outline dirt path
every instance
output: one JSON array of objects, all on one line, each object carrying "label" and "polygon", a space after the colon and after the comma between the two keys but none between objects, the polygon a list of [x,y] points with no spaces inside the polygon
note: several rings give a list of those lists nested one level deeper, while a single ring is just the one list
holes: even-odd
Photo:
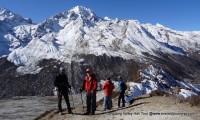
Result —
[{"label": "dirt path", "polygon": [[116,100],[113,100],[114,107],[111,111],[102,112],[102,105],[97,107],[96,115],[88,115],[90,116],[83,115],[83,109],[81,104],[78,104],[73,110],[74,114],[68,114],[64,111],[65,115],[59,115],[57,110],[55,109],[47,112],[38,118],[36,119],[39,120],[91,120],[89,119],[98,120],[133,120],[131,119],[140,120],[170,120],[174,119],[181,120],[198,120],[200,117],[200,107],[190,107],[190,105],[185,103],[175,103],[175,99],[171,97],[150,97],[147,95],[145,95],[141,97],[136,99],[131,105],[126,104],[125,108],[116,109]]}]

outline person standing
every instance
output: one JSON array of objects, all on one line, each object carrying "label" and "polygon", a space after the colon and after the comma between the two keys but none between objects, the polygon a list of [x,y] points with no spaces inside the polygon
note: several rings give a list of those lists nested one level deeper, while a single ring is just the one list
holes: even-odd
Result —
[{"label": "person standing", "polygon": [[124,95],[127,88],[127,87],[123,80],[121,76],[116,77],[118,78],[119,82],[120,94],[118,100],[118,104],[117,108],[121,107],[120,106],[121,100],[122,98],[122,107],[125,107],[125,102]]},{"label": "person standing", "polygon": [[72,114],[72,113],[71,109],[68,95],[69,91],[68,88],[72,89],[71,88],[70,84],[69,86],[67,75],[65,74],[65,70],[64,68],[60,68],[60,72],[56,77],[55,81],[54,82],[55,87],[59,88],[58,89],[58,108],[61,115],[63,115],[62,110],[61,101],[62,103],[62,96],[64,96],[65,101],[67,105],[68,113],[68,114]]},{"label": "person standing", "polygon": [[108,77],[102,86],[103,91],[104,89],[104,96],[105,94],[104,98],[103,109],[105,112],[107,107],[109,110],[110,110],[112,106],[112,92],[114,88],[114,85],[111,81],[110,77]]},{"label": "person standing", "polygon": [[83,114],[86,115],[90,115],[88,114],[94,115],[96,110],[96,96],[97,84],[96,75],[94,74],[92,74],[91,70],[88,68],[86,71],[87,74],[83,82],[83,87],[80,89],[81,93],[84,89],[86,92],[86,97],[87,111]]}]

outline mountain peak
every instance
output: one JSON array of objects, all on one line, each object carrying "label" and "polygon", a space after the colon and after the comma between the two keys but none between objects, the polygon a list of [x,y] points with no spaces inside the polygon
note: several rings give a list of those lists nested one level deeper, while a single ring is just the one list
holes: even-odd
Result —
[{"label": "mountain peak", "polygon": [[81,18],[91,18],[96,17],[95,13],[90,9],[82,6],[77,6],[68,11],[69,14],[75,14],[79,16],[81,16]]},{"label": "mountain peak", "polygon": [[157,22],[156,27],[159,27],[164,28],[166,27],[162,25],[158,23]]},{"label": "mountain peak", "polygon": [[[14,18],[12,17],[16,16],[16,14],[7,9],[3,8],[0,8],[0,20],[3,20],[5,18]],[[19,16],[19,15],[18,14],[18,16]]]},{"label": "mountain peak", "polygon": [[74,7],[68,11],[63,13],[59,13],[55,15],[51,18],[49,19],[53,19],[52,18],[57,20],[62,18],[64,19],[69,18],[70,20],[74,20],[78,19],[80,22],[80,20],[84,20],[88,21],[87,20],[91,21],[95,22],[93,21],[97,21],[101,20],[101,18],[97,16],[96,15],[91,9],[81,6],[78,6]]},{"label": "mountain peak", "polygon": [[5,21],[3,20],[8,19],[12,21],[14,20],[15,22],[18,21],[19,23],[23,23],[32,24],[32,20],[29,18],[24,18],[20,15],[13,12],[8,9],[4,8],[0,8],[0,20]]},{"label": "mountain peak", "polygon": [[70,11],[69,9],[69,12],[82,13],[93,13],[92,10],[83,6],[75,6],[77,7],[73,7]]},{"label": "mountain peak", "polygon": [[11,12],[11,11],[5,8],[0,8],[0,15],[3,14],[5,14],[7,12]]}]

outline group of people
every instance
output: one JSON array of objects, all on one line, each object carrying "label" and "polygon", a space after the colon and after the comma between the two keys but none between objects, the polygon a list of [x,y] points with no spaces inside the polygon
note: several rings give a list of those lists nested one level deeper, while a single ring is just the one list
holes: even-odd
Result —
[{"label": "group of people", "polygon": [[[105,112],[107,108],[108,109],[110,110],[112,107],[112,92],[115,87],[110,78],[111,77],[108,77],[102,86],[102,88],[104,91],[104,96],[105,94],[104,99],[103,105],[103,109]],[[121,76],[116,77],[118,78],[119,82],[119,89],[120,89],[119,93],[118,104],[117,108],[121,107],[120,106],[121,101],[122,99],[122,107],[125,107],[125,102],[124,95],[127,88],[126,84],[123,82],[125,81],[123,81]]]},{"label": "group of people", "polygon": [[[79,88],[80,92],[86,91],[86,99],[87,109],[84,115],[94,115],[96,110],[96,96],[97,86],[98,88],[97,82],[96,75],[92,73],[91,69],[87,68],[86,71],[87,74],[84,80],[83,81],[83,85],[80,89]],[[60,112],[61,116],[63,113],[61,104],[62,98],[63,95],[65,100],[66,102],[69,115],[70,114],[72,114],[72,110],[71,109],[68,95],[69,91],[70,88],[71,90],[71,86],[69,85],[67,75],[65,74],[65,70],[64,68],[60,68],[60,72],[56,77],[55,81],[54,82],[55,87],[59,88],[58,89],[58,108]],[[112,92],[115,87],[110,78],[109,76],[104,83],[103,82],[102,88],[104,91],[104,95],[103,110],[109,109],[109,111],[112,107]],[[121,76],[119,76],[118,79],[119,79],[119,83],[120,93],[118,101],[118,106],[116,107],[120,107],[121,100],[122,98],[122,107],[126,107],[125,106],[124,94],[126,89],[127,88],[125,83],[123,81]]]}]

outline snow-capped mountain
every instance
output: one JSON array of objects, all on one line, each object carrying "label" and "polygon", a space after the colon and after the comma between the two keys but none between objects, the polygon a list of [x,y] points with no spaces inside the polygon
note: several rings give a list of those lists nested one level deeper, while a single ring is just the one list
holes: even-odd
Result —
[{"label": "snow-capped mountain", "polygon": [[57,59],[64,62],[68,62],[76,60],[75,56],[78,54],[93,54],[97,56],[105,54],[109,56],[120,57],[127,59],[138,59],[143,58],[142,53],[146,52],[152,55],[156,55],[155,51],[172,54],[187,55],[188,51],[198,51],[200,48],[200,32],[185,32],[172,30],[159,24],[154,25],[148,24],[142,24],[135,20],[120,20],[118,19],[112,20],[105,18],[98,17],[92,10],[81,6],[77,6],[67,12],[59,13],[46,20],[40,24],[32,24],[31,20],[24,19],[20,16],[5,9],[1,9],[0,16],[1,30],[11,31],[9,32],[5,32],[1,37],[1,41],[9,46],[6,47],[2,44],[0,55],[8,54],[8,60],[18,65],[28,66],[37,64],[37,62],[43,59]]},{"label": "snow-capped mountain", "polygon": [[[155,64],[168,70],[172,74],[182,76],[183,74],[192,74],[187,71],[189,67],[192,67],[195,75],[199,74],[195,70],[200,66],[200,62],[199,58],[200,52],[200,31],[194,31],[190,32],[184,31],[176,31],[158,24],[154,25],[150,24],[142,24],[136,20],[123,20],[115,19],[113,20],[107,17],[103,18],[98,16],[91,10],[82,6],[77,6],[66,12],[59,13],[47,19],[42,23],[33,23],[31,19],[24,18],[6,9],[0,9],[0,59],[6,63],[4,57],[10,62],[15,64],[12,70],[17,71],[16,76],[27,74],[42,74],[48,65],[44,63],[44,59],[48,61],[47,63],[52,60],[58,61],[55,65],[60,62],[68,64],[66,68],[76,73],[70,73],[72,78],[78,74],[76,69],[79,69],[76,64],[83,57],[85,57],[91,65],[92,63],[94,68],[99,67],[97,71],[105,77],[105,73],[101,73],[101,69],[109,71],[107,72],[115,76],[115,72],[129,76],[128,78],[137,72],[131,72],[134,71],[138,71],[138,63],[143,64]],[[41,62],[45,64],[41,66]],[[0,64],[0,65],[4,66],[4,64]],[[5,79],[4,76],[1,78]]]},{"label": "snow-capped mountain", "polygon": [[199,40],[200,36],[200,32],[198,31],[186,32],[188,31],[176,31],[169,28],[167,28],[159,24],[154,25],[148,24],[143,24],[143,25],[146,29],[155,39],[164,44],[167,45],[166,47],[169,45],[180,48],[185,51],[188,52],[189,50],[193,50],[194,51],[199,50],[200,46],[199,44],[200,42]]},{"label": "snow-capped mountain", "polygon": [[19,15],[12,12],[6,9],[1,9],[0,7],[0,56],[4,55],[8,55],[9,53],[15,49],[20,47],[21,46],[25,46],[28,40],[32,39],[31,38],[29,35],[30,32],[28,30],[32,24],[33,24],[31,19],[27,18],[24,18]]}]

